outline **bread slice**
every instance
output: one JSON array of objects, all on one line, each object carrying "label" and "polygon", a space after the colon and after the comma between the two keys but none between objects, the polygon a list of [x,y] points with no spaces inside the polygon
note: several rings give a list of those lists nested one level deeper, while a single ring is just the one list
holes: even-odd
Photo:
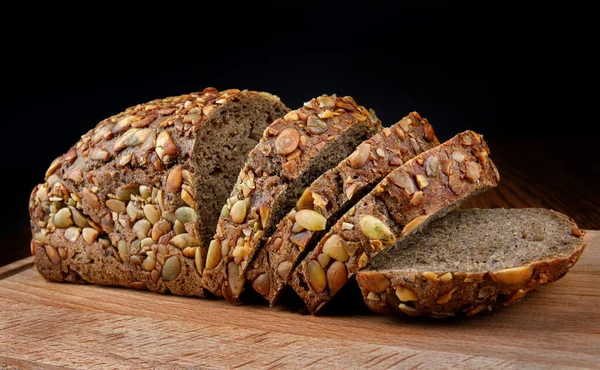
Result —
[{"label": "bread slice", "polygon": [[471,131],[465,131],[441,145],[421,154],[393,171],[376,187],[345,214],[319,242],[315,248],[295,270],[291,283],[295,291],[304,301],[312,313],[316,313],[362,268],[377,254],[428,223],[452,210],[468,197],[496,186],[499,180],[499,173],[489,156],[489,148],[481,136]]},{"label": "bread slice", "polygon": [[437,220],[421,231],[408,236],[396,245],[373,258],[369,266],[356,275],[367,306],[375,312],[399,311],[411,316],[428,315],[435,317],[445,317],[463,313],[469,316],[497,306],[505,306],[519,301],[529,292],[563,277],[577,261],[585,249],[582,230],[565,215],[548,209],[473,209],[453,212]]},{"label": "bread slice", "polygon": [[417,112],[413,112],[391,127],[384,130],[359,145],[357,149],[334,168],[323,174],[306,189],[293,210],[285,216],[252,263],[246,275],[247,282],[273,306],[287,282],[290,273],[299,261],[309,252],[324,233],[324,231],[306,229],[299,224],[306,221],[303,217],[325,218],[329,227],[350,207],[367,193],[392,170],[422,152],[440,145],[427,119],[422,119]]},{"label": "bread slice", "polygon": [[381,130],[381,123],[374,114],[357,105],[351,97],[339,97],[323,95],[304,104],[302,108],[289,113],[269,126],[259,144],[250,152],[248,160],[240,172],[238,180],[227,202],[223,207],[214,238],[209,248],[204,273],[203,286],[216,295],[223,296],[231,303],[236,303],[244,288],[245,274],[250,262],[274,230],[276,223],[293,207],[305,188],[316,178],[351,153],[360,142]]},{"label": "bread slice", "polygon": [[249,151],[255,146],[268,124],[289,111],[276,96],[267,93],[237,90],[217,91],[209,87],[202,92],[156,100],[136,106],[102,121],[65,154],[50,164],[44,183],[36,186],[29,201],[36,266],[43,276],[52,280],[126,286],[160,292],[170,291],[175,294],[203,296],[200,269],[222,205],[226,200]]}]

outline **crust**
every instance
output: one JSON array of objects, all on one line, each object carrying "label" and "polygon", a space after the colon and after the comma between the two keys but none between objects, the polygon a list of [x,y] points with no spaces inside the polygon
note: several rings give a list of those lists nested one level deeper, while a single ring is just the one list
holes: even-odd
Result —
[{"label": "crust", "polygon": [[[248,161],[243,169],[219,220],[215,236],[208,253],[206,267],[203,278],[203,286],[217,296],[222,295],[234,304],[243,290],[245,275],[250,263],[268,236],[274,231],[276,219],[284,216],[279,213],[289,210],[278,209],[293,199],[302,188],[294,189],[294,182],[304,176],[307,168],[316,165],[316,172],[324,172],[326,163],[325,152],[332,151],[335,145],[329,145],[342,135],[348,139],[352,132],[362,137],[366,134],[371,135],[380,129],[381,122],[370,112],[363,107],[357,105],[351,97],[339,97],[323,95],[304,104],[302,108],[288,113],[284,118],[277,120],[270,125],[256,148],[250,152]],[[310,174],[309,179],[315,178]]]},{"label": "crust", "polygon": [[257,256],[246,274],[247,284],[251,285],[259,278],[253,287],[273,306],[276,302],[282,289],[287,285],[288,278],[283,278],[287,270],[288,275],[302,257],[311,250],[314,244],[323,233],[304,229],[293,233],[296,211],[304,209],[314,210],[325,217],[329,224],[340,216],[340,212],[344,212],[391,171],[422,152],[440,145],[429,122],[421,117],[417,112],[413,112],[389,128],[362,143],[354,153],[314,181],[304,193],[294,209],[280,221],[275,232],[267,241]]},{"label": "crust", "polygon": [[[409,232],[422,227],[453,209],[463,200],[472,195],[496,186],[499,180],[499,175],[495,166],[489,156],[489,148],[481,136],[471,131],[465,131],[441,145],[422,154],[393,171],[374,189],[342,217],[295,270],[291,283],[295,291],[304,301],[312,313],[319,311],[332,297],[330,290],[338,290],[377,253],[396,242]],[[348,252],[349,258],[345,261],[333,260],[324,270],[318,263],[318,258],[330,238],[330,244],[342,245]],[[334,276],[333,280],[325,276],[326,269],[328,274]],[[344,223],[351,224],[351,228],[344,227]],[[333,271],[328,271],[336,263]]]},{"label": "crust", "polygon": [[[399,312],[412,316],[427,315],[440,318],[461,314],[472,316],[484,310],[491,310],[497,306],[506,306],[521,301],[528,292],[536,290],[541,286],[559,280],[574,266],[585,249],[584,231],[578,228],[574,221],[559,213],[552,211],[556,216],[572,223],[572,234],[578,237],[573,245],[572,253],[567,257],[533,262],[519,268],[511,278],[502,278],[495,272],[469,273],[458,272],[411,272],[390,270],[380,271],[359,271],[356,277],[366,305],[373,311],[379,313]],[[396,289],[409,288],[417,300],[401,302],[396,295]],[[368,291],[377,287],[387,286],[384,291],[376,293]],[[453,277],[448,279],[448,273]]]},{"label": "crust", "polygon": [[274,106],[285,108],[274,95],[234,89],[220,92],[208,87],[202,92],[156,100],[129,108],[125,111],[102,121],[65,154],[54,161],[47,172],[45,182],[34,189],[30,199],[30,213],[36,266],[42,275],[51,280],[117,285],[185,295],[204,296],[200,273],[204,252],[197,230],[197,206],[195,202],[193,151],[195,132],[214,114],[219,114],[232,100],[257,98],[273,101]]}]

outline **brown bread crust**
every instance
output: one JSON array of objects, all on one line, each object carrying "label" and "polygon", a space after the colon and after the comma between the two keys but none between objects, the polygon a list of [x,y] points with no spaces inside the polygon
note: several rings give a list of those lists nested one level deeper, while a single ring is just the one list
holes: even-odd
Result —
[{"label": "brown bread crust", "polygon": [[[357,272],[357,280],[367,306],[376,313],[398,312],[410,316],[426,315],[438,318],[453,316],[457,314],[474,315],[485,310],[491,311],[495,306],[505,306],[521,301],[527,293],[536,290],[541,286],[559,280],[574,266],[585,249],[584,233],[573,220],[555,211],[543,210],[551,213],[565,223],[571,223],[573,251],[568,257],[535,261],[520,267],[504,270],[499,275],[497,270],[477,273],[467,273],[459,271],[416,272],[395,270],[365,270]],[[401,301],[396,293],[397,288],[401,297],[408,297],[412,300]],[[507,272],[512,274],[509,280]],[[377,292],[369,291],[374,288]],[[457,212],[469,212],[469,210]]]},{"label": "brown bread crust", "polygon": [[278,225],[276,232],[269,238],[251,265],[246,275],[247,282],[273,306],[282,290],[286,286],[291,273],[303,256],[312,249],[323,233],[315,230],[299,229],[295,219],[296,211],[307,209],[316,211],[326,219],[329,226],[344,212],[391,171],[422,152],[431,149],[439,144],[430,123],[416,112],[412,112],[395,124],[362,143],[353,154],[341,161],[338,166],[326,172],[311,184],[298,202],[294,210],[290,211]]},{"label": "brown bread crust", "polygon": [[[393,171],[375,188],[346,213],[320,241],[313,251],[309,254],[295,270],[290,283],[296,292],[304,301],[312,313],[318,312],[331,298],[343,286],[378,253],[396,242],[409,232],[416,230],[448,212],[469,196],[486,190],[497,185],[500,178],[497,169],[489,157],[489,148],[481,136],[471,131],[465,131],[439,146],[421,154]],[[323,253],[332,256],[340,247],[347,251],[341,261],[332,258],[325,268],[318,262],[318,256]]]},{"label": "brown bread crust", "polygon": [[236,304],[244,287],[246,269],[268,236],[274,231],[275,223],[292,207],[303,188],[318,176],[330,168],[334,159],[338,162],[350,150],[367,137],[381,130],[381,123],[374,114],[357,105],[351,97],[338,97],[324,95],[305,103],[303,107],[289,113],[283,118],[275,121],[266,129],[263,137],[255,149],[250,152],[248,161],[242,170],[230,197],[221,214],[215,235],[208,252],[203,278],[203,286],[217,296],[223,296],[231,303]]},{"label": "brown bread crust", "polygon": [[33,238],[32,250],[35,254],[35,264],[41,274],[49,280],[115,285],[183,295],[204,296],[200,273],[207,246],[203,244],[198,229],[201,213],[195,200],[197,196],[197,163],[203,159],[195,157],[196,135],[201,127],[214,118],[219,119],[240,106],[256,104],[265,109],[260,114],[265,123],[270,116],[279,117],[289,110],[272,94],[233,89],[220,92],[208,87],[202,92],[156,100],[136,106],[102,121],[65,154],[54,161],[46,173],[45,183],[36,186],[31,195],[29,208]]}]

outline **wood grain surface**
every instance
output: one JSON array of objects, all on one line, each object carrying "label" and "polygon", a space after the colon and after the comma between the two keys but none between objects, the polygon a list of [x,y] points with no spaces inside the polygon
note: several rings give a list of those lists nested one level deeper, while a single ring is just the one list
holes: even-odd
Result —
[{"label": "wood grain surface", "polygon": [[417,368],[573,368],[600,368],[600,231],[590,231],[587,236],[588,247],[577,265],[561,280],[529,295],[523,302],[468,318],[461,317],[443,320],[381,316],[365,312],[364,307],[319,317],[289,312],[288,308],[255,305],[232,307],[224,301],[178,297],[117,288],[48,282],[37,273],[30,258],[0,269],[0,363],[6,368],[182,368]]}]

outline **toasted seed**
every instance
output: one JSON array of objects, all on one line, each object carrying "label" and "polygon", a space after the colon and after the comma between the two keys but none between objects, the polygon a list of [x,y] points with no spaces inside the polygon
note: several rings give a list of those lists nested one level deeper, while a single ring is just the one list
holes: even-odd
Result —
[{"label": "toasted seed", "polygon": [[304,209],[296,212],[295,219],[301,226],[308,230],[315,231],[321,230],[325,230],[326,226],[326,218],[316,211],[312,210]]},{"label": "toasted seed", "polygon": [[143,208],[144,215],[152,225],[156,224],[160,219],[160,214],[159,212],[154,205],[148,204],[146,204]]},{"label": "toasted seed", "polygon": [[307,278],[308,282],[314,290],[318,293],[320,293],[324,291],[327,285],[325,272],[317,260],[312,260],[308,263],[307,272]]},{"label": "toasted seed", "polygon": [[228,279],[229,287],[233,296],[236,297],[240,294],[243,288],[245,280],[243,276],[240,276],[239,265],[233,261],[227,265]]},{"label": "toasted seed", "polygon": [[66,228],[72,225],[73,223],[71,212],[69,208],[61,208],[55,215],[53,221],[54,225],[59,228]]},{"label": "toasted seed", "polygon": [[390,182],[406,190],[409,195],[414,193],[416,189],[414,183],[409,175],[398,171],[394,171],[387,177]]},{"label": "toasted seed", "polygon": [[324,95],[316,98],[317,102],[319,103],[319,107],[332,108],[336,107],[335,106],[335,102],[334,99],[328,96]]},{"label": "toasted seed", "polygon": [[348,280],[348,274],[346,266],[343,262],[338,261],[334,261],[328,269],[327,272],[327,282],[330,295],[335,295],[339,289],[345,285]]},{"label": "toasted seed", "polygon": [[97,195],[92,192],[87,188],[83,188],[82,193],[83,197],[87,203],[92,209],[96,209],[96,210],[100,208],[100,204]]},{"label": "toasted seed", "polygon": [[221,217],[225,218],[229,217],[230,214],[228,205],[226,204],[224,204],[221,211],[220,216]]},{"label": "toasted seed", "polygon": [[144,219],[137,221],[131,229],[135,232],[139,239],[143,239],[147,237],[149,233],[152,226],[150,222],[147,220]]},{"label": "toasted seed", "polygon": [[394,243],[395,239],[394,235],[386,225],[382,221],[375,217],[370,215],[366,215],[361,218],[359,223],[359,227],[364,235],[371,239],[375,239],[379,240],[386,245],[390,245]]},{"label": "toasted seed", "polygon": [[410,203],[412,205],[418,207],[423,205],[425,200],[423,191],[416,191],[411,198]]},{"label": "toasted seed", "polygon": [[519,267],[511,268],[494,272],[490,274],[493,280],[499,283],[508,285],[521,283],[529,279],[533,273],[533,269],[528,266],[523,266]]},{"label": "toasted seed", "polygon": [[206,264],[205,268],[208,269],[212,269],[217,266],[221,259],[222,258],[221,253],[221,246],[219,240],[212,240],[209,245],[209,248],[207,253]]},{"label": "toasted seed", "polygon": [[329,263],[331,259],[327,254],[321,253],[317,256],[318,263],[319,262],[324,269]]},{"label": "toasted seed", "polygon": [[182,174],[183,170],[183,166],[179,165],[173,168],[169,173],[167,177],[166,184],[166,192],[172,193],[176,193],[180,190],[183,179]]},{"label": "toasted seed", "polygon": [[284,117],[285,120],[289,122],[294,121],[300,120],[299,119],[299,117],[296,111],[289,111]]},{"label": "toasted seed", "polygon": [[371,292],[378,293],[382,293],[386,291],[386,289],[390,287],[390,281],[382,274],[378,272],[372,271],[361,273],[357,274],[357,281],[360,286],[365,289]]},{"label": "toasted seed", "polygon": [[253,289],[264,297],[267,297],[269,293],[270,289],[270,281],[268,277],[267,273],[264,273],[260,275],[252,282],[252,285]]},{"label": "toasted seed", "polygon": [[66,239],[71,242],[75,242],[79,237],[81,232],[81,229],[77,227],[70,227],[66,229],[64,235],[65,239]]},{"label": "toasted seed", "polygon": [[151,246],[155,244],[154,240],[150,237],[149,237],[142,239],[140,245],[142,248]]},{"label": "toasted seed", "polygon": [[465,178],[471,182],[475,182],[479,180],[481,172],[481,168],[480,165],[475,162],[467,162],[466,165],[466,171]]},{"label": "toasted seed", "polygon": [[359,268],[362,268],[366,266],[369,260],[369,258],[365,251],[363,252],[359,258],[358,264]]},{"label": "toasted seed", "polygon": [[93,149],[89,157],[94,160],[107,161],[110,157],[110,153],[106,150],[102,148],[96,148],[94,149]]},{"label": "toasted seed", "polygon": [[426,177],[422,174],[417,174],[415,177],[417,184],[419,187],[419,189],[423,189],[428,186],[428,181]]},{"label": "toasted seed", "polygon": [[367,300],[374,301],[380,301],[381,299],[381,295],[377,293],[371,292],[369,292],[367,296]]},{"label": "toasted seed", "polygon": [[277,273],[282,279],[287,281],[288,278],[292,268],[292,262],[288,261],[283,261],[278,265],[277,269]]},{"label": "toasted seed", "polygon": [[403,313],[409,316],[422,316],[423,314],[424,313],[420,311],[403,303],[400,303],[398,307]]},{"label": "toasted seed", "polygon": [[458,289],[456,288],[455,288],[450,291],[440,296],[436,302],[438,304],[445,304],[449,302],[453,293]]},{"label": "toasted seed", "polygon": [[449,272],[443,275],[439,278],[442,282],[447,283],[451,281],[453,277],[451,272]]},{"label": "toasted seed", "polygon": [[464,155],[461,152],[457,151],[455,151],[451,154],[451,158],[457,162],[461,163],[464,159]]},{"label": "toasted seed", "polygon": [[370,144],[363,143],[359,145],[356,150],[352,153],[349,159],[352,167],[356,169],[362,168],[366,163],[369,157],[370,152],[371,148]]},{"label": "toasted seed", "polygon": [[306,188],[296,204],[296,208],[297,210],[308,209],[313,209],[313,201],[312,193],[310,189],[311,188]]},{"label": "toasted seed", "polygon": [[307,121],[306,130],[311,134],[320,134],[326,132],[328,128],[327,124],[316,116],[312,115],[309,115]]},{"label": "toasted seed", "polygon": [[232,219],[233,222],[240,224],[244,222],[246,215],[247,210],[246,205],[246,203],[242,201],[237,201],[232,207],[230,211],[230,215]]},{"label": "toasted seed", "polygon": [[67,248],[65,247],[59,247],[58,250],[59,255],[61,258],[62,259],[66,259],[67,257]]},{"label": "toasted seed", "polygon": [[201,248],[196,248],[195,251],[194,260],[195,258],[195,265],[198,272],[198,273],[202,274],[203,270],[204,263],[203,259],[202,252]]},{"label": "toasted seed", "polygon": [[159,220],[156,224],[155,223],[152,229],[151,236],[154,241],[158,241],[162,236],[170,232],[172,228],[172,224],[168,221],[164,219]]},{"label": "toasted seed", "polygon": [[300,135],[296,129],[292,128],[287,128],[280,133],[275,141],[275,148],[278,154],[285,155],[292,153],[298,147]]},{"label": "toasted seed", "polygon": [[240,245],[236,245],[232,253],[233,258],[234,257],[244,257],[250,254],[251,252],[250,246],[249,246],[248,242],[243,243],[245,244]]},{"label": "toasted seed", "polygon": [[349,260],[349,255],[345,247],[345,240],[338,235],[337,234],[333,234],[326,240],[323,246],[323,252],[330,257],[336,259],[334,260],[345,262]]},{"label": "toasted seed", "polygon": [[290,237],[290,241],[296,245],[299,246],[301,251],[303,251],[313,234],[310,230],[304,230],[304,231],[294,234]]},{"label": "toasted seed", "polygon": [[127,240],[122,239],[118,242],[117,246],[118,254],[121,258],[122,261],[124,261],[129,253],[129,247],[126,241]]},{"label": "toasted seed", "polygon": [[186,231],[185,227],[181,221],[175,219],[174,228],[176,235],[180,235],[181,234],[186,233]]},{"label": "toasted seed", "polygon": [[418,227],[420,225],[430,216],[428,215],[421,215],[423,216],[419,216],[412,220],[406,225],[404,227],[401,233],[401,237],[407,234]]},{"label": "toasted seed", "polygon": [[193,221],[195,222],[197,219],[197,214],[195,210],[193,208],[189,207],[180,207],[175,211],[175,215],[176,219],[181,221],[184,224],[188,222]]},{"label": "toasted seed", "polygon": [[116,199],[110,199],[106,201],[106,205],[111,211],[119,213],[124,213],[126,209],[126,208],[125,204],[121,201]]},{"label": "toasted seed", "polygon": [[89,226],[89,224],[87,220],[75,207],[71,206],[68,207],[71,212],[72,217],[75,224],[76,225],[81,228],[84,228]]},{"label": "toasted seed", "polygon": [[147,254],[147,258],[143,261],[142,266],[143,269],[147,271],[151,271],[155,268],[156,264],[156,257],[154,252],[152,251],[148,251]]},{"label": "toasted seed", "polygon": [[396,295],[401,302],[414,301],[418,299],[416,295],[411,289],[404,287],[400,287],[402,286],[396,288]]},{"label": "toasted seed", "polygon": [[292,227],[292,232],[294,233],[298,233],[304,230],[305,230],[298,222],[294,222],[294,223]]},{"label": "toasted seed", "polygon": [[45,245],[45,250],[48,257],[53,264],[58,264],[61,262],[61,258],[57,251],[54,247],[49,245]]},{"label": "toasted seed", "polygon": [[139,190],[137,186],[133,185],[126,185],[118,188],[115,193],[116,199],[123,201],[128,201],[130,200],[132,195],[137,195],[139,194]]},{"label": "toasted seed", "polygon": [[172,159],[178,154],[178,150],[176,146],[172,140],[170,134],[166,131],[162,131],[157,137],[156,142],[156,146],[155,150],[158,156],[164,163],[168,163]]},{"label": "toasted seed", "polygon": [[197,207],[196,206],[196,203],[191,194],[192,193],[190,193],[184,189],[182,189],[181,193],[181,197],[184,202],[189,206],[193,208]]},{"label": "toasted seed", "polygon": [[173,255],[166,259],[162,269],[162,279],[165,281],[171,281],[177,278],[181,271],[181,262],[177,256]]},{"label": "toasted seed", "polygon": [[140,186],[139,187],[139,193],[141,197],[146,198],[150,197],[152,193],[152,188],[148,186],[142,185]]},{"label": "toasted seed", "polygon": [[261,222],[262,227],[265,228],[267,223],[269,214],[270,212],[270,208],[263,204],[262,203],[259,207],[259,211]]},{"label": "toasted seed", "polygon": [[354,228],[354,224],[346,222],[342,222],[342,229],[345,230],[352,230]]},{"label": "toasted seed", "polygon": [[170,240],[169,243],[170,244],[178,248],[183,249],[189,247],[197,247],[201,246],[201,245],[200,241],[196,238],[192,236],[187,233],[185,233],[177,235]]},{"label": "toasted seed", "polygon": [[82,234],[83,238],[88,244],[92,244],[97,238],[99,236],[99,232],[93,228],[92,228],[87,227],[82,230]]}]

